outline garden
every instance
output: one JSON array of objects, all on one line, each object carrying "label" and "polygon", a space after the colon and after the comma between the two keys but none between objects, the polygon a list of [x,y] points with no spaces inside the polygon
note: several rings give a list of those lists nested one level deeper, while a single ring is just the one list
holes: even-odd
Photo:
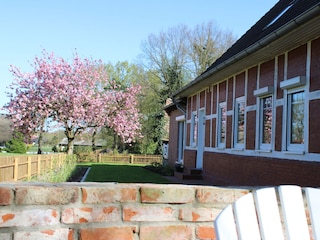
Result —
[{"label": "garden", "polygon": [[83,176],[88,171],[86,178],[83,180],[86,182],[107,182],[130,183],[147,183],[166,184],[172,182],[165,178],[160,174],[153,171],[148,170],[147,165],[141,165],[129,164],[131,165],[123,164],[99,164],[94,163],[90,164],[80,164],[76,166],[75,171],[71,174],[70,181],[79,181],[79,177]]}]

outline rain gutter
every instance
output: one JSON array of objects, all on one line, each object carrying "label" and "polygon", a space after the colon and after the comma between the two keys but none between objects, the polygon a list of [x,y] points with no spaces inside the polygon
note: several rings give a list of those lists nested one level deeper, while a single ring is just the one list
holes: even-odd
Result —
[{"label": "rain gutter", "polygon": [[222,63],[216,66],[210,70],[204,73],[188,84],[175,93],[173,95],[172,99],[180,96],[189,88],[195,85],[206,78],[223,69],[224,69],[238,61],[242,59],[263,48],[269,44],[283,36],[309,20],[319,15],[320,9],[320,5],[316,5],[305,13],[297,17],[282,27],[261,39],[254,44],[248,47],[242,51],[228,59]]}]

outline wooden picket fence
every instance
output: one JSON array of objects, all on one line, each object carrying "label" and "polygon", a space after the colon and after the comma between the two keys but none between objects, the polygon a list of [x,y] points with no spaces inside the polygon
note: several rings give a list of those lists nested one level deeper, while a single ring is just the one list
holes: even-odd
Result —
[{"label": "wooden picket fence", "polygon": [[59,168],[65,160],[67,155],[65,154],[47,154],[45,155],[33,155],[11,156],[0,156],[0,182],[14,182],[24,180],[30,180],[34,176],[38,176],[53,169]]},{"label": "wooden picket fence", "polygon": [[[30,180],[34,176],[39,176],[49,171],[50,170],[60,168],[62,164],[66,160],[67,154],[46,154],[44,155],[33,155],[11,156],[0,156],[0,182],[15,182],[23,180]],[[115,154],[98,154],[90,153],[86,154],[84,153],[78,155],[78,162],[87,162],[106,163],[129,164],[144,164],[146,165],[155,162],[162,163],[162,155],[139,155],[133,154],[129,155]]]},{"label": "wooden picket fence", "polygon": [[97,154],[91,153],[83,153],[78,155],[78,162],[89,162],[104,163],[108,163],[129,164],[150,164],[155,162],[162,163],[162,156],[160,155],[150,155],[128,154],[115,154],[101,153]]}]

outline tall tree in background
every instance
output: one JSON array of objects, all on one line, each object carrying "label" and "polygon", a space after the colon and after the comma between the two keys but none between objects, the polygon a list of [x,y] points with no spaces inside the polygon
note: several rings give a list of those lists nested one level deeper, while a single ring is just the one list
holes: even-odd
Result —
[{"label": "tall tree in background", "polygon": [[104,66],[101,61],[96,61],[89,59],[80,59],[76,53],[71,63],[62,58],[56,56],[43,51],[43,56],[40,58],[36,57],[33,64],[34,72],[30,73],[23,73],[16,67],[12,66],[11,71],[15,78],[16,82],[11,87],[15,92],[10,101],[5,107],[8,111],[13,121],[13,126],[24,130],[26,134],[31,134],[41,130],[44,120],[49,119],[56,122],[64,128],[68,142],[67,153],[73,154],[73,142],[76,135],[88,128],[98,128],[104,126],[108,126],[114,130],[124,142],[129,143],[134,141],[136,137],[140,136],[139,132],[141,128],[135,99],[141,87],[133,86],[128,86],[125,90],[114,82],[116,81],[108,80],[107,73]]},{"label": "tall tree in background", "polygon": [[169,28],[167,32],[160,32],[158,35],[154,34],[149,35],[147,39],[142,42],[142,53],[141,57],[143,64],[148,70],[152,72],[161,80],[163,92],[163,102],[186,83],[192,80],[204,71],[231,46],[236,39],[231,32],[221,30],[212,22],[205,24],[197,25],[193,30],[184,25],[179,25],[176,27]]},{"label": "tall tree in background", "polygon": [[183,86],[186,79],[188,60],[188,37],[190,32],[185,25],[180,25],[174,28],[170,28],[167,32],[161,32],[157,35],[153,34],[149,35],[147,40],[142,42],[142,59],[145,67],[157,77],[162,83],[162,90],[160,94],[162,99],[162,104],[164,104],[167,98],[171,96],[175,91]]},{"label": "tall tree in background", "polygon": [[161,141],[165,136],[166,132],[163,128],[165,124],[164,112],[162,108],[166,101],[171,96],[188,82],[192,80],[204,71],[219,57],[229,48],[236,39],[230,32],[225,32],[219,29],[212,21],[207,24],[197,25],[193,30],[184,25],[180,25],[176,27],[169,28],[167,32],[161,32],[158,34],[150,34],[146,40],[142,42],[142,52],[141,59],[144,66],[147,70],[160,80],[161,85],[158,90],[159,101],[158,103],[161,107],[157,108],[159,113],[155,114],[156,128],[158,135],[158,150],[161,146]]},{"label": "tall tree in background", "polygon": [[[121,90],[125,93],[128,91],[136,90],[138,89],[132,89],[129,87],[133,85],[140,86],[139,91],[134,94],[135,98],[128,96],[121,104],[126,110],[125,112],[121,112],[114,115],[115,119],[119,117],[120,115],[126,117],[131,117],[127,113],[133,112],[137,110],[131,109],[130,110],[130,106],[134,106],[141,112],[139,101],[141,93],[140,94],[142,85],[139,80],[144,73],[143,69],[134,64],[130,64],[126,61],[122,62],[117,62],[114,66],[110,63],[105,66],[106,71],[110,79],[116,83]],[[120,150],[124,150],[124,143],[121,138],[120,139],[114,130],[113,132],[113,149]],[[120,125],[114,125],[112,129],[120,128]],[[140,116],[136,116],[137,120],[139,117],[139,122],[141,122]],[[105,133],[110,133],[110,131],[105,131]],[[125,131],[127,129],[122,129]],[[142,133],[143,137],[145,135]],[[141,140],[141,137],[138,139]],[[114,123],[116,124],[116,120]],[[117,131],[121,131],[120,129]]]},{"label": "tall tree in background", "polygon": [[[137,106],[139,109],[141,117],[140,119],[141,123],[141,132],[144,138],[141,138],[128,149],[132,152],[147,154],[159,154],[158,144],[158,137],[162,134],[157,133],[160,129],[157,120],[159,116],[158,115],[162,108],[160,91],[161,89],[161,82],[155,75],[147,71],[137,64],[130,64],[126,62],[118,62],[114,65],[107,63],[106,67],[109,77],[120,85],[124,87],[131,84],[135,84],[141,86],[141,90],[137,97]],[[110,131],[104,131],[106,137],[106,135],[110,134]],[[117,145],[117,138],[113,140],[116,146]],[[121,146],[121,141],[118,145]]]},{"label": "tall tree in background", "polygon": [[188,54],[191,61],[193,65],[190,70],[193,74],[193,77],[200,75],[234,43],[236,39],[231,32],[227,31],[223,31],[216,25],[211,21],[210,23],[198,25],[192,30],[190,32],[188,44],[189,44],[189,48]]}]

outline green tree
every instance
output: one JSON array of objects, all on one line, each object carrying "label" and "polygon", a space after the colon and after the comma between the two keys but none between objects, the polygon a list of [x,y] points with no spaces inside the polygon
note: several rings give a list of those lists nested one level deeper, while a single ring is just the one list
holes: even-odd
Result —
[{"label": "green tree", "polygon": [[140,111],[142,115],[142,132],[144,137],[139,143],[139,151],[144,154],[157,154],[161,153],[161,142],[163,134],[163,98],[161,94],[163,93],[162,84],[159,78],[156,77],[154,73],[150,72],[146,72],[144,76],[139,79],[141,86],[143,86],[141,94],[139,100],[139,105]]},{"label": "green tree", "polygon": [[233,44],[236,40],[232,32],[228,31],[224,31],[219,28],[214,22],[210,21],[210,22],[197,25],[194,29],[190,31],[189,36],[188,43],[189,47],[188,56],[192,64],[190,66],[190,72],[192,72],[192,76],[195,77],[201,74]]},{"label": "green tree", "polygon": [[27,151],[27,146],[24,142],[23,135],[21,133],[15,132],[13,138],[10,140],[6,142],[6,151],[10,153],[18,153],[25,154]]},{"label": "green tree", "polygon": [[130,145],[125,145],[118,141],[118,140],[110,129],[103,129],[102,134],[103,132],[104,139],[108,138],[108,143],[113,143],[112,148],[118,148],[119,151],[128,150],[131,152],[146,154],[157,154],[161,153],[161,142],[163,134],[163,122],[162,117],[163,101],[167,98],[162,96],[167,93],[167,89],[163,89],[163,85],[155,72],[149,71],[137,64],[130,64],[127,62],[118,62],[114,65],[110,64],[105,65],[109,77],[119,85],[124,86],[134,83],[139,85],[142,87],[140,95],[138,97],[138,106],[141,117],[142,132],[143,138]]},{"label": "green tree", "polygon": [[153,130],[155,135],[154,139],[158,144],[158,151],[161,152],[161,141],[167,134],[165,127],[166,123],[165,115],[162,108],[168,98],[171,98],[173,94],[187,83],[199,75],[204,71],[219,57],[230,47],[235,40],[232,33],[221,31],[212,21],[207,24],[197,25],[194,29],[190,29],[185,25],[179,25],[175,27],[169,28],[167,32],[162,31],[158,34],[150,34],[146,40],[142,42],[142,47],[141,61],[143,66],[159,80],[159,84],[155,92],[158,94],[157,102],[161,107],[155,108],[157,112],[153,112],[155,124]]}]

